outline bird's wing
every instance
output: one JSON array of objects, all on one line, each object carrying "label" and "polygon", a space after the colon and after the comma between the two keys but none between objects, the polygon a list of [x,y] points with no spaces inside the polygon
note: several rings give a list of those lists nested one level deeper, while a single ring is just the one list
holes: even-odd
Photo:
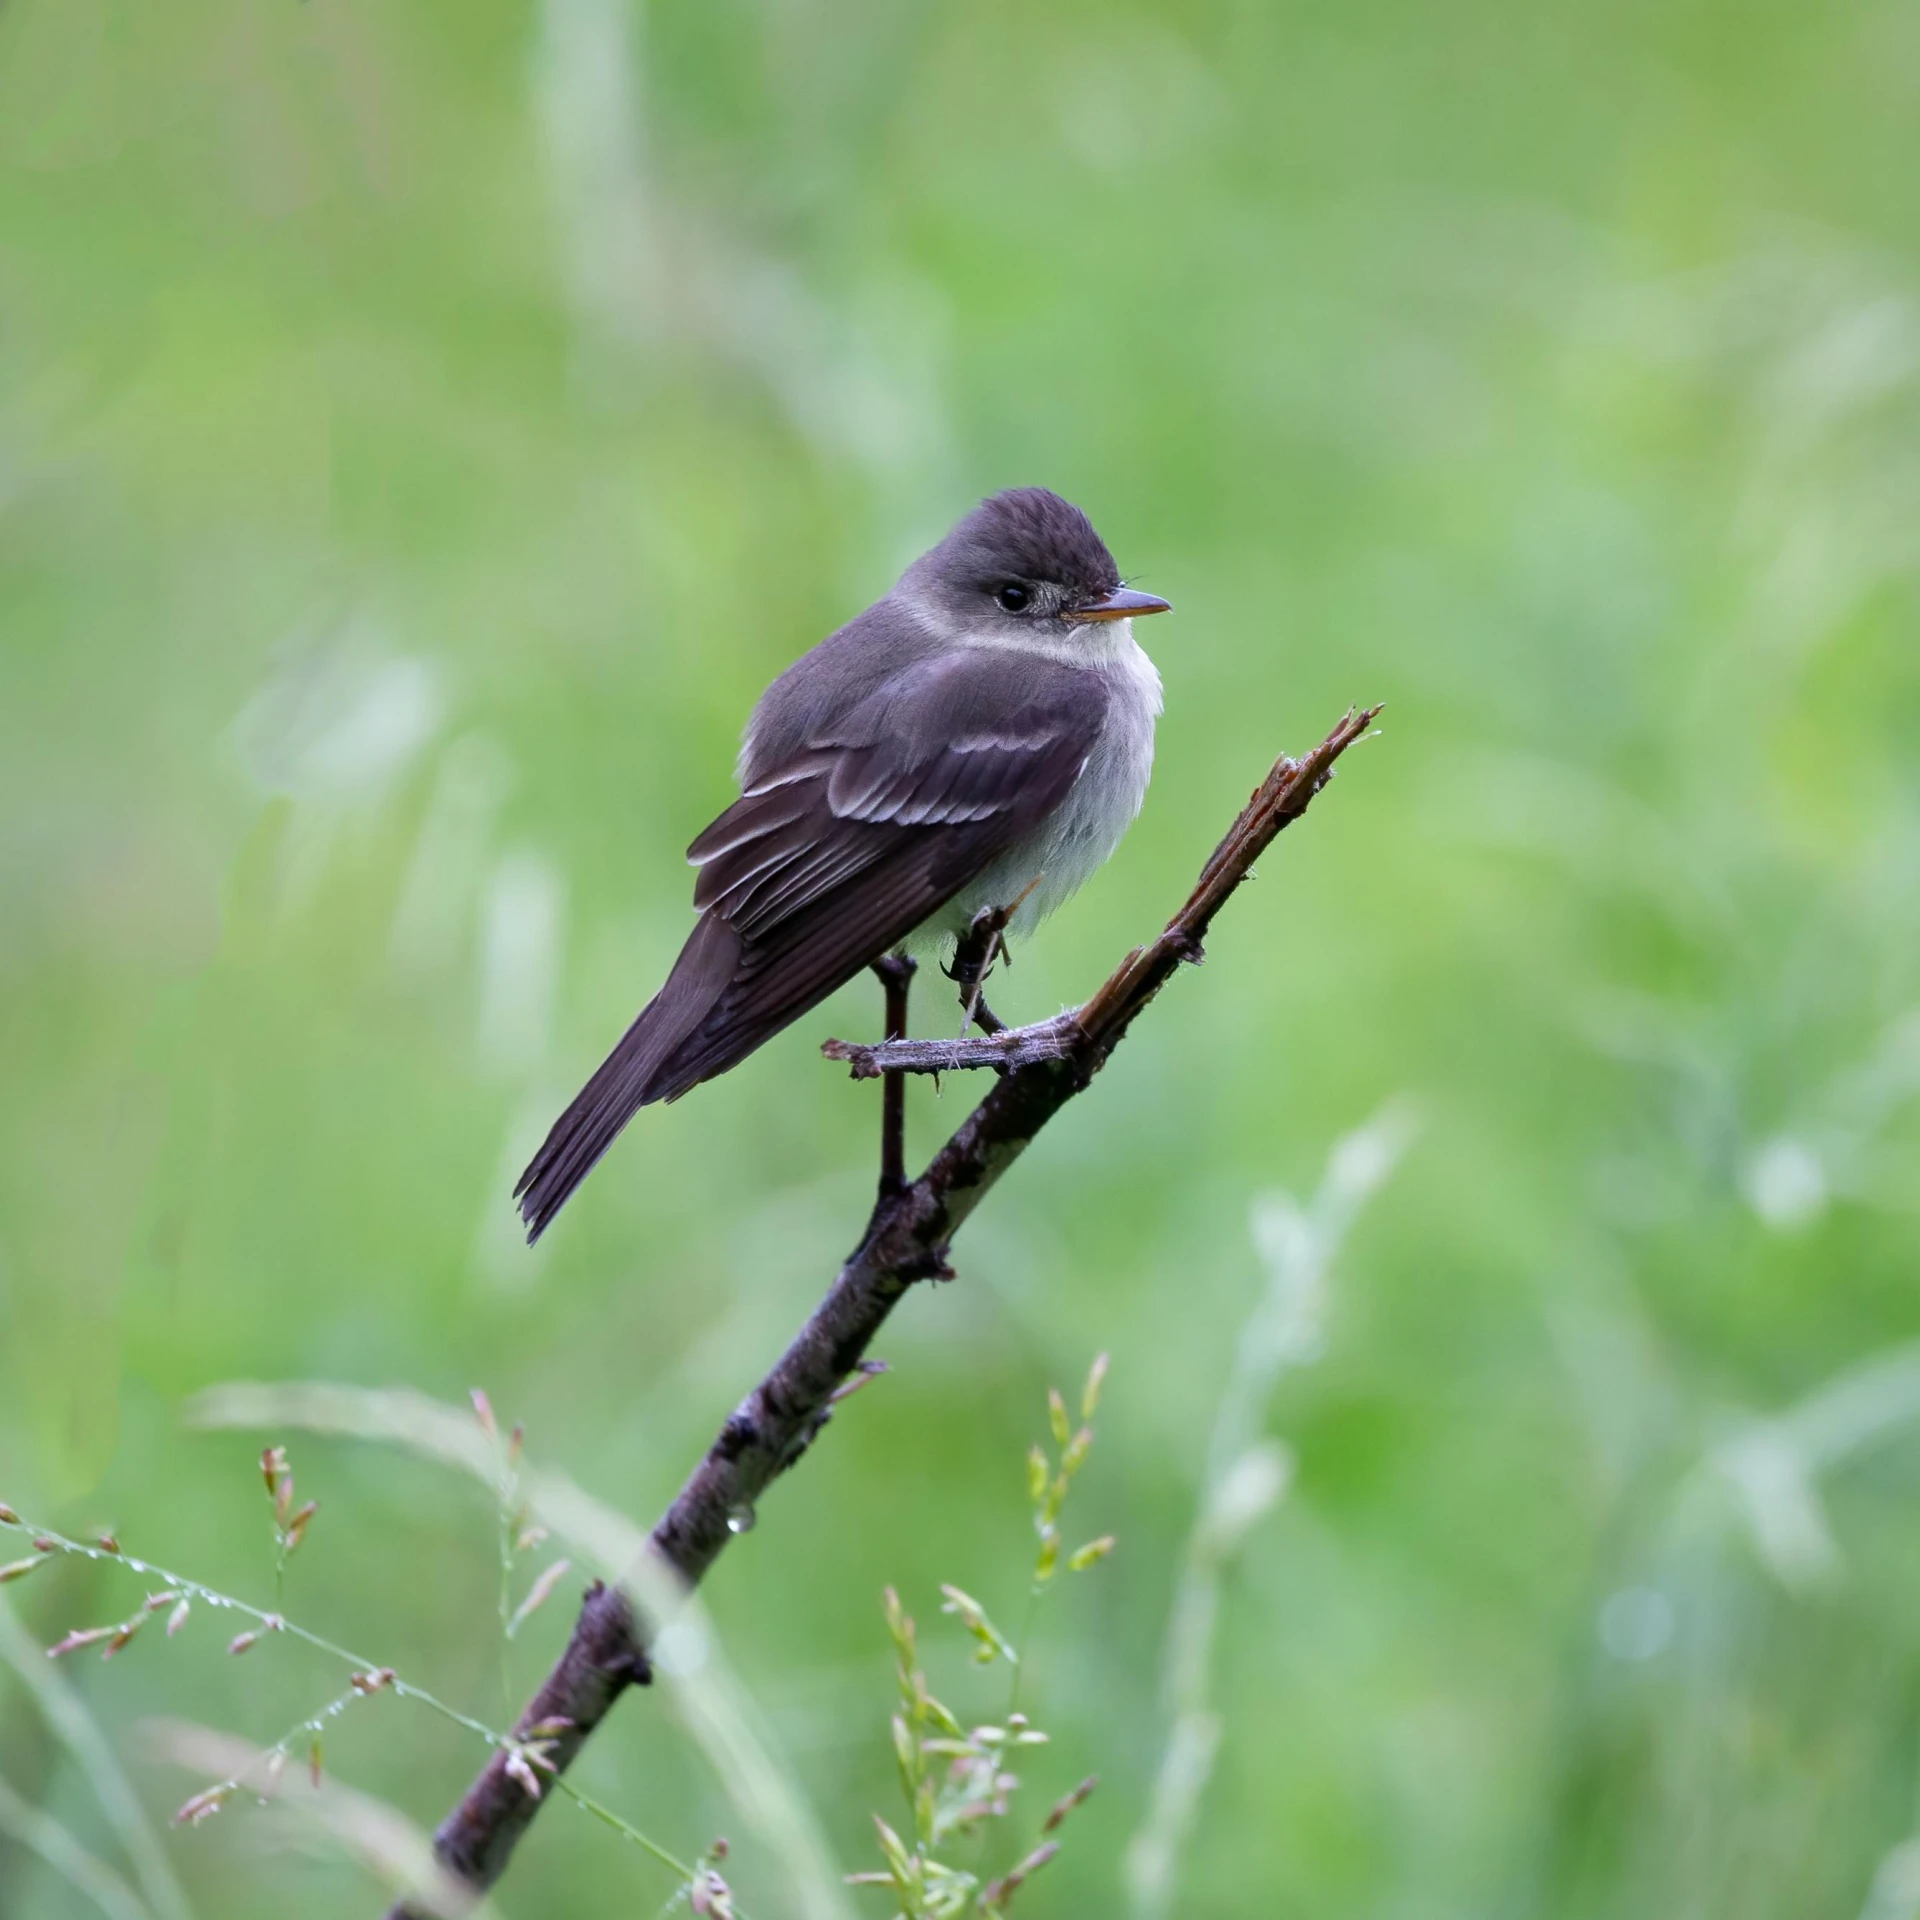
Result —
[{"label": "bird's wing", "polygon": [[743,947],[734,975],[699,1028],[674,1054],[676,1093],[722,1070],[906,937],[1058,807],[1077,778],[1105,720],[1105,686],[1089,672],[1031,656],[971,651],[917,663],[877,690],[840,721],[815,729],[799,752],[762,775],[688,850],[699,871],[694,903],[737,933]]},{"label": "bird's wing", "polygon": [[689,848],[701,918],[666,983],[554,1127],[515,1191],[532,1236],[539,1233],[639,1106],[683,1093],[733,1065],[905,938],[1054,811],[1078,777],[1105,721],[1107,694],[1096,674],[1029,655],[969,650],[912,663],[838,718],[814,725],[779,764],[760,768],[747,790]]}]

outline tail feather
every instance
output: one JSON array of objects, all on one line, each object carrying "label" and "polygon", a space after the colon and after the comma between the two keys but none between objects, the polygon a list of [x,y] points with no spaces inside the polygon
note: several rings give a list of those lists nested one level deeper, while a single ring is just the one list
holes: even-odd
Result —
[{"label": "tail feather", "polygon": [[742,951],[738,934],[715,915],[704,915],[688,940],[665,985],[640,1014],[553,1127],[514,1190],[532,1244],[635,1113],[643,1106],[686,1090],[671,1071],[673,1055],[706,1018],[731,982]]}]

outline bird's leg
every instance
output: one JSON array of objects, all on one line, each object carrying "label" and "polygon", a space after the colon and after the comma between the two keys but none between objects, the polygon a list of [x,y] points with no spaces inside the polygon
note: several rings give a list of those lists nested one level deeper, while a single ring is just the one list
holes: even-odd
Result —
[{"label": "bird's leg", "polygon": [[[883,1203],[906,1187],[904,1134],[905,1074],[890,1070],[883,1075],[883,1101],[879,1200]],[[885,1038],[890,1041],[906,1038],[909,988],[918,964],[903,952],[896,952],[873,963],[873,970],[883,985],[885,1000]]]},{"label": "bird's leg", "polygon": [[976,915],[965,932],[958,937],[952,963],[945,970],[958,987],[963,1015],[963,1033],[968,1025],[977,1025],[982,1033],[991,1035],[1005,1030],[1005,1025],[984,1002],[983,985],[996,960],[1012,962],[1003,934],[1021,900],[1016,900],[1011,905],[989,908]]}]

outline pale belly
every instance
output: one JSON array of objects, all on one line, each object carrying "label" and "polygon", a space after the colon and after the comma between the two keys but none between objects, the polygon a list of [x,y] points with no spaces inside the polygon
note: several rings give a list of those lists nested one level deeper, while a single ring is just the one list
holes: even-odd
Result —
[{"label": "pale belly", "polygon": [[1155,721],[1160,710],[1160,682],[1146,655],[1133,646],[1130,659],[1116,665],[1107,724],[1065,800],[1034,833],[995,862],[909,937],[908,947],[926,950],[962,933],[980,912],[1020,901],[1008,930],[1023,936],[1075,892],[1113,852],[1142,806],[1152,770]]}]

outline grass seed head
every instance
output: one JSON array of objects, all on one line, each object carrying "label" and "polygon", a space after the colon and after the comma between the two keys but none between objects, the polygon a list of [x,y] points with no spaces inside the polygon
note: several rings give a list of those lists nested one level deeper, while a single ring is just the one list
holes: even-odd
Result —
[{"label": "grass seed head", "polygon": [[58,1658],[111,1637],[118,1630],[114,1625],[96,1628],[71,1630],[65,1637],[48,1648],[47,1653],[49,1658]]},{"label": "grass seed head", "polygon": [[285,1524],[286,1545],[289,1554],[300,1546],[311,1523],[317,1512],[319,1504],[318,1500],[309,1500],[293,1514]]},{"label": "grass seed head", "polygon": [[1049,1481],[1050,1471],[1048,1459],[1042,1448],[1036,1444],[1029,1451],[1027,1458],[1027,1479],[1030,1502],[1037,1506],[1044,1498]]},{"label": "grass seed head", "polygon": [[227,1782],[206,1790],[185,1802],[172,1817],[172,1825],[196,1826],[219,1811],[234,1790],[233,1783]]},{"label": "grass seed head", "polygon": [[1051,1833],[1058,1829],[1070,1814],[1086,1801],[1098,1786],[1098,1775],[1089,1775],[1058,1801],[1051,1810],[1041,1829],[1042,1835]]},{"label": "grass seed head", "polygon": [[1081,1414],[1083,1422],[1091,1422],[1097,1410],[1102,1389],[1109,1365],[1109,1355],[1104,1351],[1097,1355],[1090,1368],[1082,1395]]},{"label": "grass seed head", "polygon": [[507,1638],[513,1638],[525,1621],[549,1599],[557,1586],[570,1570],[570,1561],[563,1558],[549,1565],[538,1577],[510,1618],[506,1628]]}]

